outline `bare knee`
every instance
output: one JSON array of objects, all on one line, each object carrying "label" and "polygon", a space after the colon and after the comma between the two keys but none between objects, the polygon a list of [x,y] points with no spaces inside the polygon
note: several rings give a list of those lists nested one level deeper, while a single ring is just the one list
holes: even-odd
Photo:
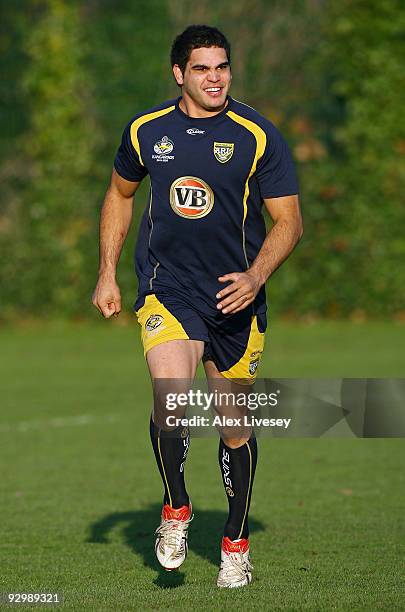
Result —
[{"label": "bare knee", "polygon": [[231,437],[226,437],[222,434],[221,433],[221,438],[224,443],[228,448],[235,449],[240,447],[247,443],[249,439],[249,437],[243,437],[239,438]]}]

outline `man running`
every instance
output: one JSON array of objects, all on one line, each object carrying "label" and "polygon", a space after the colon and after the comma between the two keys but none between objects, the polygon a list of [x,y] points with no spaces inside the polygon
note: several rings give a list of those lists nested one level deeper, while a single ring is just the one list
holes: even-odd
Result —
[{"label": "man running", "polygon": [[[165,397],[158,384],[161,379],[173,381],[173,389],[180,390],[194,379],[198,364],[202,360],[211,389],[226,383],[232,388],[247,388],[254,382],[263,348],[266,325],[265,282],[290,254],[302,235],[302,225],[295,172],[289,149],[274,125],[253,109],[228,96],[231,83],[230,44],[221,32],[210,26],[190,26],[172,43],[171,60],[174,77],[181,90],[181,96],[135,116],[125,128],[101,214],[99,279],[93,295],[93,303],[106,318],[119,314],[121,307],[120,293],[115,277],[119,256],[131,222],[134,195],[142,179],[149,175],[151,185],[149,200],[140,225],[136,250],[136,268],[139,286],[135,309],[141,328],[142,342],[154,389],[154,407],[150,422],[151,440],[164,488],[163,509],[155,547],[158,560],[167,571],[179,568],[187,556],[187,534],[193,511],[184,480],[184,467],[189,446],[188,427],[169,427],[165,418]],[[219,462],[229,506],[221,547],[221,564],[217,582],[218,587],[237,587],[249,584],[252,578],[249,550],[248,514],[257,458],[257,445],[253,430],[245,427],[239,430],[224,428],[220,431]],[[263,202],[273,221],[273,226],[267,234],[262,213]],[[217,413],[224,413],[223,407],[215,406]]]}]

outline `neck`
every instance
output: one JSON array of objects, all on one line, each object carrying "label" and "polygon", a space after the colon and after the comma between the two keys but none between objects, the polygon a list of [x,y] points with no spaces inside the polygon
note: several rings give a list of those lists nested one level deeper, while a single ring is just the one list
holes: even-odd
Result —
[{"label": "neck", "polygon": [[228,105],[228,100],[226,97],[224,104],[220,107],[212,110],[206,109],[196,104],[190,96],[182,90],[182,98],[180,99],[179,106],[182,111],[190,117],[195,118],[205,118],[214,116],[222,112],[224,108]]}]

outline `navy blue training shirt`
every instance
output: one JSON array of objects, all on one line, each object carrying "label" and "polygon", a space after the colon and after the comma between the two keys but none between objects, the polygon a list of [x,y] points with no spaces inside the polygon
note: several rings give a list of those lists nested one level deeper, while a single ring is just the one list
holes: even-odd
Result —
[{"label": "navy blue training shirt", "polygon": [[[217,312],[217,292],[227,285],[218,281],[218,277],[228,273],[245,271],[254,261],[267,234],[262,211],[263,199],[298,194],[298,186],[294,166],[288,146],[274,125],[252,108],[228,97],[228,104],[219,114],[205,118],[191,118],[179,108],[180,98],[166,102],[159,106],[135,116],[126,127],[114,163],[115,169],[121,177],[130,181],[140,181],[149,174],[151,185],[149,200],[141,221],[135,255],[136,270],[139,281],[139,290],[135,308],[141,307],[147,294],[158,293],[177,296],[203,313]],[[253,313],[266,311],[264,286],[253,303]]]}]

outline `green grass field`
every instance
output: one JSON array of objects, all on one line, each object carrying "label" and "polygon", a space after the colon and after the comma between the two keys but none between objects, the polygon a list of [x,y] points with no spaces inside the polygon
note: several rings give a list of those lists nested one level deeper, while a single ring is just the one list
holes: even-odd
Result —
[{"label": "green grass field", "polygon": [[[249,588],[223,592],[215,587],[221,533],[227,506],[216,458],[216,439],[193,439],[186,470],[195,516],[191,527],[189,557],[178,573],[160,571],[153,553],[153,532],[159,521],[161,488],[148,436],[150,401],[149,381],[135,325],[125,327],[114,321],[91,325],[52,324],[0,331],[1,354],[0,479],[0,592],[63,592],[64,610],[123,610],[204,608],[208,610],[245,609],[276,610],[405,610],[404,577],[404,516],[405,444],[403,440],[317,439],[261,439],[250,524],[254,582]],[[275,322],[270,333],[260,376],[405,377],[405,325],[377,323],[359,325],[339,323],[291,324]]]}]

